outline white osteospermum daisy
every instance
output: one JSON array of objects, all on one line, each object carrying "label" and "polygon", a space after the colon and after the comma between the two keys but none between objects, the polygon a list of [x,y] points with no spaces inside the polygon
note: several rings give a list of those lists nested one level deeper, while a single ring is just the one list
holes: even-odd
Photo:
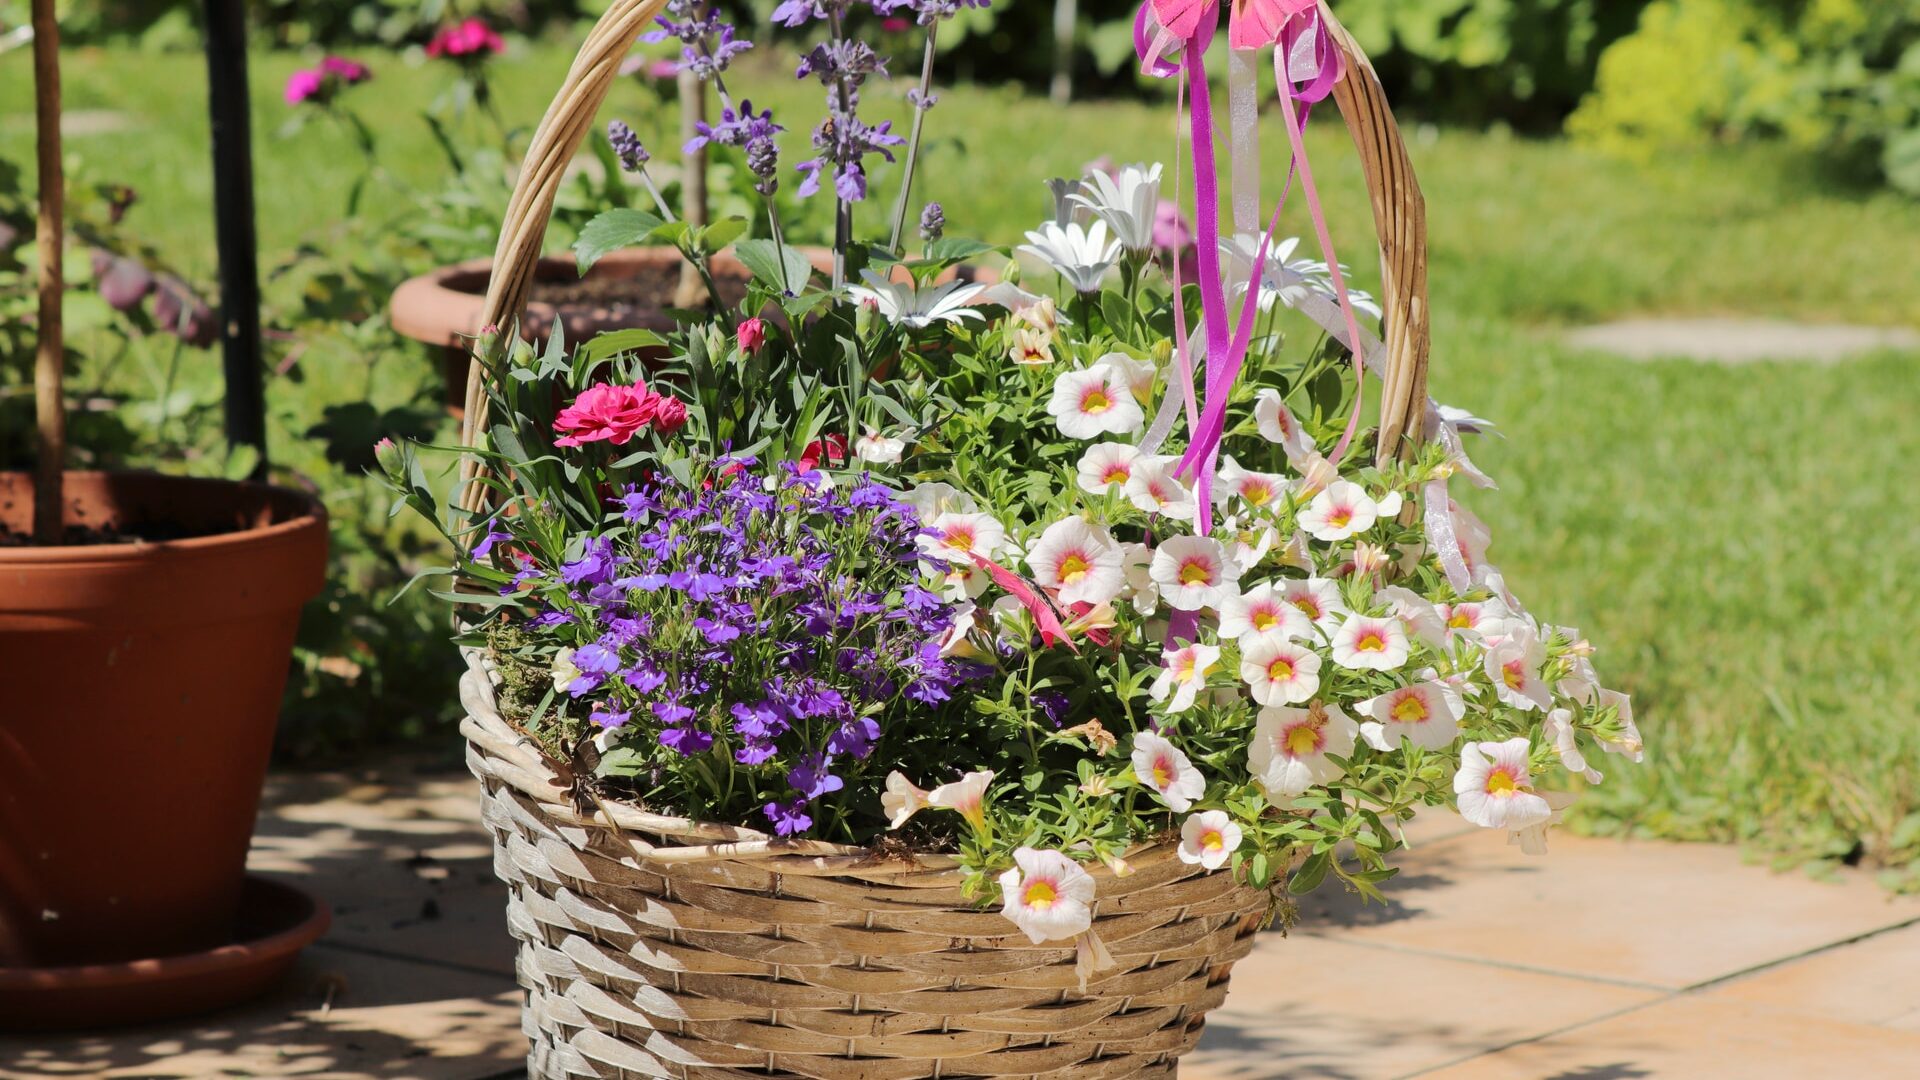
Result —
[{"label": "white osteospermum daisy", "polygon": [[1206,782],[1204,777],[1185,754],[1163,737],[1148,730],[1135,734],[1131,760],[1137,780],[1156,793],[1174,812],[1185,812],[1204,794]]},{"label": "white osteospermum daisy", "polygon": [[983,319],[981,312],[967,305],[984,292],[985,286],[957,280],[918,289],[912,282],[893,282],[868,269],[862,273],[864,285],[849,286],[848,293],[857,302],[873,305],[885,319],[900,326],[917,329],[941,322],[957,323],[964,319]]},{"label": "white osteospermum daisy", "polygon": [[854,441],[854,454],[856,458],[875,464],[890,464],[899,462],[906,444],[902,439],[887,436],[880,432],[870,428]]},{"label": "white osteospermum daisy", "polygon": [[1567,769],[1582,776],[1588,783],[1597,784],[1602,781],[1604,775],[1589,766],[1579,746],[1572,711],[1562,708],[1550,710],[1543,724],[1542,733]]},{"label": "white osteospermum daisy", "polygon": [[1214,494],[1215,502],[1224,505],[1234,498],[1238,498],[1249,506],[1257,509],[1270,505],[1286,491],[1286,480],[1279,475],[1244,469],[1229,455],[1224,460],[1216,475]]},{"label": "white osteospermum daisy", "polygon": [[1064,372],[1056,378],[1046,412],[1056,420],[1062,433],[1071,438],[1090,439],[1103,434],[1123,434],[1138,431],[1144,422],[1144,412],[1121,373],[1110,365],[1097,364],[1089,368]]},{"label": "white osteospermum daisy", "polygon": [[1003,896],[1003,914],[1035,944],[1072,939],[1091,928],[1095,884],[1091,876],[1071,858],[1057,851],[1020,847],[1013,854],[1016,866],[1003,873],[998,880]]},{"label": "white osteospermum daisy", "polygon": [[1298,421],[1287,407],[1278,391],[1270,388],[1260,390],[1256,397],[1254,412],[1257,428],[1262,437],[1281,446],[1289,461],[1293,462],[1314,452],[1314,444],[1301,427]]},{"label": "white osteospermum daisy", "polygon": [[1181,648],[1166,651],[1163,656],[1164,668],[1150,688],[1149,695],[1153,702],[1167,702],[1168,714],[1182,712],[1191,707],[1200,689],[1204,687],[1210,673],[1218,664],[1221,650],[1213,645],[1191,644]]},{"label": "white osteospermum daisy", "polygon": [[1125,382],[1138,402],[1144,407],[1152,398],[1152,392],[1157,376],[1157,368],[1147,361],[1135,359],[1122,352],[1110,352],[1097,359],[1093,366],[1106,366],[1115,370]]},{"label": "white osteospermum daisy", "polygon": [[1134,464],[1141,455],[1137,447],[1126,443],[1106,442],[1091,446],[1082,456],[1077,467],[1077,482],[1081,490],[1096,496],[1123,490],[1131,475]]},{"label": "white osteospermum daisy", "polygon": [[1121,550],[1104,528],[1092,525],[1080,517],[1070,517],[1050,525],[1030,550],[1026,560],[1036,583],[1044,588],[1057,591],[1060,602],[1067,605],[1086,603],[1097,605],[1115,599],[1125,583]]},{"label": "white osteospermum daisy", "polygon": [[1198,512],[1193,492],[1172,473],[1177,459],[1169,456],[1143,455],[1135,463],[1125,489],[1129,501],[1138,509],[1177,520],[1193,520]]},{"label": "white osteospermum daisy", "polygon": [[1270,706],[1260,710],[1249,752],[1250,773],[1272,801],[1298,796],[1316,784],[1324,784],[1339,777],[1344,769],[1328,755],[1350,756],[1359,726],[1337,707],[1316,702],[1305,708]]},{"label": "white osteospermum daisy", "polygon": [[1152,579],[1150,570],[1153,556],[1151,548],[1143,543],[1128,543],[1123,546],[1123,568],[1126,584],[1126,597],[1137,613],[1144,615],[1153,613],[1159,607],[1159,587]]},{"label": "white osteospermum daisy", "polygon": [[1331,633],[1339,626],[1349,611],[1340,595],[1337,584],[1331,580],[1313,577],[1302,579],[1285,579],[1279,587],[1282,598],[1302,613],[1324,633]]},{"label": "white osteospermum daisy", "polygon": [[[1335,293],[1328,265],[1322,261],[1309,258],[1292,259],[1300,241],[1296,236],[1277,239],[1269,244],[1257,302],[1261,311],[1270,311],[1275,301],[1294,308],[1315,294],[1325,301],[1335,301]],[[1232,293],[1234,299],[1244,296],[1259,249],[1260,236],[1249,233],[1239,233],[1219,240],[1220,251],[1228,266],[1227,280],[1236,283]],[[1355,311],[1376,319],[1381,316],[1381,310],[1370,294],[1348,286],[1348,298]],[[1352,273],[1343,266],[1343,273],[1350,282]]]},{"label": "white osteospermum daisy", "polygon": [[1359,485],[1346,481],[1335,481],[1315,495],[1298,517],[1300,526],[1316,539],[1330,543],[1339,542],[1371,528],[1377,517],[1377,504]]},{"label": "white osteospermum daisy", "polygon": [[1230,559],[1224,546],[1211,538],[1187,535],[1169,537],[1155,552],[1150,568],[1150,575],[1169,604],[1177,610],[1195,611],[1208,607],[1217,607],[1227,595],[1232,595],[1230,588],[1240,577],[1240,567]]},{"label": "white osteospermum daisy", "polygon": [[896,770],[889,773],[886,780],[886,788],[881,800],[882,808],[889,821],[889,829],[896,829],[902,826],[913,814],[929,805],[928,800],[929,792],[916,786],[901,773]]},{"label": "white osteospermum daisy", "polygon": [[1239,515],[1228,515],[1217,523],[1214,533],[1228,548],[1229,556],[1244,572],[1256,566],[1272,548],[1278,537],[1278,530],[1267,521],[1250,515],[1245,520]]},{"label": "white osteospermum daisy", "polygon": [[1215,870],[1226,864],[1242,842],[1242,830],[1224,811],[1210,810],[1191,815],[1183,822],[1178,857],[1185,863],[1199,865],[1208,870]]},{"label": "white osteospermum daisy", "polygon": [[1319,690],[1322,661],[1319,655],[1299,644],[1275,635],[1250,634],[1241,641],[1241,676],[1249,685],[1254,700],[1263,705],[1287,705],[1309,700]]},{"label": "white osteospermum daisy", "polygon": [[918,485],[906,494],[905,501],[912,506],[923,523],[928,523],[942,513],[951,512],[971,513],[977,510],[977,505],[971,495],[961,491],[944,482],[932,482]]},{"label": "white osteospermum daisy", "polygon": [[1546,660],[1546,648],[1534,631],[1523,624],[1509,626],[1509,633],[1488,647],[1483,660],[1484,666],[1499,700],[1518,709],[1545,712],[1551,707],[1552,698],[1550,689],[1542,677],[1542,669]]},{"label": "white osteospermum daisy", "polygon": [[1312,634],[1313,623],[1301,609],[1288,602],[1284,594],[1269,582],[1256,586],[1237,596],[1228,596],[1219,606],[1219,634],[1224,639],[1241,639],[1249,635],[1271,636],[1280,639],[1308,638]]},{"label": "white osteospermum daisy", "polygon": [[1501,742],[1473,742],[1462,747],[1461,763],[1453,782],[1458,809],[1466,820],[1482,827],[1519,831],[1548,821],[1553,811],[1546,800],[1533,791],[1528,765],[1529,743],[1524,736]]},{"label": "white osteospermum daisy", "polygon": [[1409,656],[1410,645],[1401,623],[1397,618],[1359,615],[1349,615],[1332,638],[1332,658],[1340,666],[1356,670],[1391,671],[1403,665]]},{"label": "white osteospermum daisy", "polygon": [[1372,719],[1361,724],[1360,733],[1368,744],[1382,751],[1398,750],[1402,736],[1424,749],[1435,750],[1449,746],[1458,732],[1458,722],[1464,714],[1464,699],[1455,688],[1437,679],[1399,688],[1359,702],[1356,709]]},{"label": "white osteospermum daisy", "polygon": [[936,516],[927,526],[928,531],[916,538],[920,549],[927,554],[950,563],[967,566],[973,565],[973,555],[991,560],[1005,541],[1005,529],[996,519],[985,513],[946,512]]},{"label": "white osteospermum daisy", "polygon": [[1082,206],[1111,228],[1120,245],[1134,254],[1153,250],[1153,232],[1159,201],[1161,165],[1156,163],[1150,166],[1126,165],[1113,176],[1102,170],[1093,170],[1082,182],[1082,190],[1069,196],[1069,201]]},{"label": "white osteospermum daisy", "polygon": [[1042,223],[1039,229],[1025,234],[1029,242],[1016,250],[1037,258],[1056,271],[1079,293],[1098,292],[1103,277],[1116,263],[1122,246],[1119,240],[1108,238],[1108,227],[1104,221],[1096,221],[1088,228],[1076,222],[1063,225],[1056,221]]}]

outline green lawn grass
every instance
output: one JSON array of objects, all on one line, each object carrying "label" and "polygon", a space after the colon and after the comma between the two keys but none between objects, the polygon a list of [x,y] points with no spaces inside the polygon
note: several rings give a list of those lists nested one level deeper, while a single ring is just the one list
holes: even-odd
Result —
[{"label": "green lawn grass", "polygon": [[[1496,419],[1508,437],[1478,443],[1475,456],[1503,485],[1471,499],[1495,530],[1494,558],[1534,610],[1582,628],[1601,648],[1601,672],[1634,695],[1650,756],[1639,770],[1610,757],[1610,776],[1575,819],[1587,829],[1744,842],[1789,861],[1854,859],[1893,867],[1894,883],[1920,889],[1920,662],[1911,597],[1920,566],[1920,377],[1914,356],[1889,355],[1844,365],[1631,363],[1564,346],[1554,331],[1569,323],[1640,313],[1717,313],[1920,324],[1920,205],[1888,194],[1833,188],[1814,168],[1764,147],[1728,147],[1637,166],[1595,157],[1565,143],[1423,128],[1408,132],[1430,209],[1435,396]],[[1169,159],[1174,145],[1170,103],[1091,103],[1065,110],[1007,90],[956,87],[933,113],[921,197],[943,200],[952,230],[1011,242],[1044,208],[1043,177],[1075,173],[1088,158]],[[95,174],[125,177],[143,191],[142,226],[181,264],[205,271],[213,260],[203,80],[197,57],[83,51],[68,57],[68,106],[129,112],[129,129],[70,141]],[[313,127],[292,141],[274,136],[287,113],[277,89],[297,57],[255,55],[261,241],[269,259],[337,218],[354,154],[339,132]],[[371,55],[379,77],[357,97],[385,147],[385,165],[411,184],[433,185],[443,165],[417,113],[446,83],[442,69]],[[1346,259],[1374,276],[1358,169],[1336,125],[1323,117],[1314,134],[1315,159]],[[510,125],[529,125],[541,114],[570,57],[562,47],[533,44],[497,63],[497,99]],[[818,93],[763,62],[733,76],[789,125],[788,154],[801,149]],[[18,54],[0,59],[0,156],[22,161],[30,149],[28,64]],[[606,113],[634,118],[647,94],[621,86]],[[875,113],[904,118],[905,104],[883,88],[868,95]],[[869,216],[889,205],[892,171],[879,170]],[[1277,180],[1284,142],[1267,133],[1268,180]],[[637,125],[660,147],[667,118],[652,116]]]}]

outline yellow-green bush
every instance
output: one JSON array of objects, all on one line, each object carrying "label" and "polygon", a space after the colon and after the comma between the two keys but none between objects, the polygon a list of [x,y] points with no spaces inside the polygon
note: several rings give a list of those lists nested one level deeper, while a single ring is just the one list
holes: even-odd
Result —
[{"label": "yellow-green bush", "polygon": [[1594,90],[1567,122],[1569,133],[1610,151],[1643,157],[1674,145],[1756,136],[1779,137],[1805,149],[1827,155],[1846,168],[1880,176],[1903,190],[1920,193],[1920,3],[1913,0],[1658,0],[1646,8],[1637,31],[1611,46],[1601,58]]}]

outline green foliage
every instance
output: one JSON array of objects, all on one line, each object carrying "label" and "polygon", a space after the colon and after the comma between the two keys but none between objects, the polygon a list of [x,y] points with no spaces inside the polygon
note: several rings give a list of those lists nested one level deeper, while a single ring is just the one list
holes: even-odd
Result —
[{"label": "green foliage", "polygon": [[1648,8],[1637,31],[1610,50],[1601,65],[1594,93],[1568,121],[1568,131],[1604,149],[1643,158],[1675,145],[1752,136],[1778,137],[1801,149],[1822,153],[1842,171],[1881,180],[1909,193],[1920,194],[1920,9],[1911,4],[1850,0],[1661,0]]}]

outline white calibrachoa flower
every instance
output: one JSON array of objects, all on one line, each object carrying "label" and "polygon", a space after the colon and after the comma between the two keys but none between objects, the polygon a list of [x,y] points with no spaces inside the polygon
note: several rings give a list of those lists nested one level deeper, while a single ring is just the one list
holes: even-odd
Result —
[{"label": "white calibrachoa flower", "polygon": [[977,505],[972,496],[944,482],[932,482],[918,485],[906,494],[905,501],[912,506],[923,523],[929,523],[940,514],[949,512],[970,513],[977,511]]},{"label": "white calibrachoa flower", "polygon": [[1570,771],[1580,775],[1590,784],[1599,784],[1604,775],[1588,765],[1578,743],[1572,712],[1566,708],[1552,709],[1543,723],[1542,734],[1555,751],[1563,765]]},{"label": "white calibrachoa flower", "polygon": [[1123,568],[1125,576],[1127,598],[1137,613],[1144,615],[1152,614],[1159,607],[1159,587],[1152,579],[1150,570],[1153,556],[1151,548],[1143,543],[1129,543],[1123,546]]},{"label": "white calibrachoa flower", "polygon": [[1633,763],[1641,763],[1645,754],[1641,736],[1633,717],[1631,700],[1628,695],[1602,687],[1598,692],[1598,705],[1603,708],[1611,707],[1616,709],[1623,730],[1619,738],[1596,738],[1604,752],[1626,756]]},{"label": "white calibrachoa flower", "polygon": [[1301,609],[1288,601],[1284,594],[1268,582],[1255,586],[1242,594],[1225,598],[1219,606],[1219,634],[1222,639],[1240,640],[1250,635],[1272,636],[1279,639],[1308,638],[1312,634],[1313,623]]},{"label": "white calibrachoa flower", "polygon": [[1505,634],[1506,607],[1498,598],[1494,597],[1484,601],[1465,601],[1437,605],[1436,609],[1442,620],[1444,632],[1443,643],[1449,648],[1458,640],[1477,641],[1501,637]]},{"label": "white calibrachoa flower", "polygon": [[1115,370],[1125,382],[1137,400],[1143,407],[1151,401],[1153,388],[1157,374],[1155,366],[1147,361],[1137,360],[1122,352],[1110,352],[1099,358],[1093,366],[1108,366]]},{"label": "white calibrachoa flower", "polygon": [[919,536],[917,541],[922,551],[936,558],[961,566],[973,566],[973,555],[991,560],[1004,543],[1006,530],[996,519],[985,513],[946,512],[936,516],[927,526],[929,531]]},{"label": "white calibrachoa flower", "polygon": [[1015,326],[1012,332],[1009,351],[1013,363],[1030,366],[1048,365],[1054,361],[1051,332],[1028,326]]},{"label": "white calibrachoa flower", "polygon": [[1193,520],[1198,512],[1193,492],[1172,474],[1177,459],[1169,456],[1152,456],[1143,454],[1135,462],[1125,488],[1128,499],[1138,509],[1177,520]]},{"label": "white calibrachoa flower", "polygon": [[926,795],[925,801],[928,806],[952,810],[961,814],[976,831],[984,831],[986,827],[984,812],[984,797],[995,774],[991,769],[967,772],[960,780],[938,786]]},{"label": "white calibrachoa flower", "polygon": [[1245,521],[1238,515],[1229,515],[1218,523],[1213,534],[1227,546],[1230,557],[1244,572],[1258,564],[1272,548],[1278,537],[1278,530],[1267,521],[1250,517]]},{"label": "white calibrachoa flower", "polygon": [[1224,811],[1210,810],[1190,815],[1182,824],[1178,857],[1185,863],[1199,865],[1207,870],[1215,870],[1226,864],[1242,842],[1242,831]]},{"label": "white calibrachoa flower", "polygon": [[906,444],[902,439],[887,436],[869,427],[854,443],[854,456],[861,460],[876,464],[890,464],[899,462]]},{"label": "white calibrachoa flower", "polygon": [[900,772],[896,770],[890,772],[886,779],[886,788],[881,800],[882,808],[889,821],[889,829],[899,829],[915,812],[928,806],[929,792],[916,786]]},{"label": "white calibrachoa flower", "polygon": [[1502,702],[1522,710],[1547,711],[1552,705],[1551,691],[1541,675],[1546,659],[1546,648],[1536,632],[1521,622],[1509,625],[1507,634],[1487,648],[1483,663],[1496,695]]},{"label": "white calibrachoa flower", "polygon": [[1027,556],[1027,563],[1037,585],[1057,591],[1059,600],[1064,604],[1088,603],[1096,605],[1115,599],[1125,583],[1121,550],[1104,528],[1090,524],[1082,518],[1070,517],[1054,523],[1044,531]]},{"label": "white calibrachoa flower", "polygon": [[1016,866],[1004,872],[998,879],[1003,898],[1003,914],[1036,944],[1069,940],[1091,928],[1095,884],[1092,878],[1078,863],[1061,852],[1021,847],[1012,853]]},{"label": "white calibrachoa flower", "polygon": [[1445,620],[1435,605],[1405,587],[1394,585],[1380,589],[1377,595],[1388,603],[1391,613],[1405,623],[1415,635],[1437,647],[1443,646],[1447,640]]},{"label": "white calibrachoa flower", "polygon": [[1149,696],[1153,702],[1167,702],[1166,711],[1170,714],[1179,713],[1191,707],[1199,691],[1204,687],[1210,672],[1218,665],[1220,654],[1218,647],[1201,644],[1191,644],[1180,648],[1166,651],[1163,655],[1163,670],[1150,687]]},{"label": "white calibrachoa flower", "polygon": [[1259,434],[1269,441],[1281,445],[1290,462],[1314,452],[1314,445],[1275,389],[1262,389],[1256,397],[1254,413]]},{"label": "white calibrachoa flower", "polygon": [[1282,598],[1302,613],[1324,633],[1331,633],[1338,627],[1349,611],[1340,595],[1337,584],[1330,580],[1310,576],[1304,579],[1285,579],[1280,586]]},{"label": "white calibrachoa flower", "polygon": [[1191,611],[1218,606],[1226,596],[1232,595],[1231,587],[1240,577],[1240,567],[1229,557],[1223,545],[1209,538],[1189,535],[1179,535],[1168,539],[1155,551],[1150,568],[1150,577],[1159,586],[1162,597],[1176,610]]},{"label": "white calibrachoa flower", "polygon": [[1259,710],[1249,754],[1250,773],[1272,801],[1299,796],[1315,785],[1327,783],[1339,777],[1344,770],[1329,755],[1345,757],[1353,752],[1358,725],[1337,706],[1314,702],[1306,708],[1271,706]]},{"label": "white calibrachoa flower", "polygon": [[1553,811],[1547,800],[1534,792],[1528,766],[1529,742],[1523,735],[1503,742],[1473,742],[1463,746],[1460,766],[1453,779],[1458,809],[1466,820],[1482,827],[1518,831],[1549,821]]},{"label": "white calibrachoa flower", "polygon": [[1175,812],[1186,812],[1205,792],[1206,780],[1185,754],[1163,737],[1148,730],[1135,734],[1131,759],[1136,779],[1154,792]]},{"label": "white calibrachoa flower", "polygon": [[574,649],[570,647],[562,647],[555,652],[551,667],[551,681],[556,692],[564,692],[571,683],[580,678],[582,674],[573,662]]},{"label": "white calibrachoa flower", "polygon": [[1377,503],[1359,485],[1339,479],[1315,495],[1298,516],[1299,525],[1316,539],[1330,543],[1343,541],[1372,527],[1378,515]]},{"label": "white calibrachoa flower", "polygon": [[1086,369],[1064,372],[1056,378],[1047,411],[1056,421],[1062,433],[1070,438],[1089,439],[1104,434],[1124,434],[1139,430],[1144,421],[1144,413],[1122,373],[1112,365],[1096,364]]},{"label": "white calibrachoa flower", "polygon": [[1134,465],[1141,455],[1137,447],[1127,443],[1105,442],[1090,447],[1082,456],[1077,467],[1077,483],[1081,490],[1094,495],[1103,495],[1116,491],[1123,491],[1131,476]]},{"label": "white calibrachoa flower", "polygon": [[1222,505],[1237,497],[1249,506],[1258,509],[1269,505],[1286,492],[1286,479],[1278,475],[1244,469],[1229,455],[1217,472],[1214,493],[1215,502]]},{"label": "white calibrachoa flower", "polygon": [[1438,750],[1450,746],[1459,731],[1459,721],[1464,714],[1464,699],[1458,690],[1442,681],[1432,680],[1396,689],[1359,702],[1355,708],[1372,719],[1360,724],[1361,737],[1370,745],[1382,751],[1398,750],[1402,736],[1423,749]]},{"label": "white calibrachoa flower", "polygon": [[1322,659],[1317,653],[1278,635],[1250,634],[1241,640],[1241,678],[1249,684],[1252,697],[1261,705],[1285,705],[1309,700],[1319,690]]},{"label": "white calibrachoa flower", "polygon": [[1339,666],[1357,670],[1391,671],[1406,663],[1411,646],[1398,618],[1350,615],[1335,633],[1332,642],[1332,657]]}]

